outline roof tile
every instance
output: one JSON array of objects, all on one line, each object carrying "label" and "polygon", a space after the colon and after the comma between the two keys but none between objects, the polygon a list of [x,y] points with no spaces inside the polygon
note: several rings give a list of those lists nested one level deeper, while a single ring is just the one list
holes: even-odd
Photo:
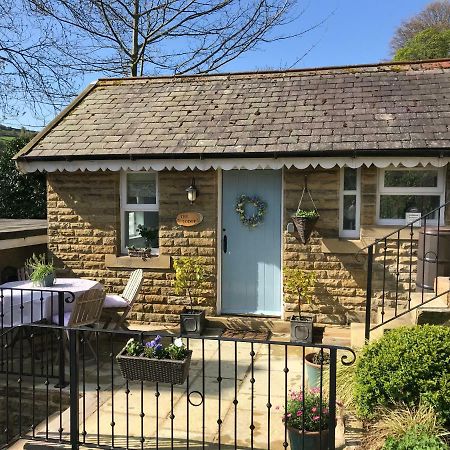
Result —
[{"label": "roof tile", "polygon": [[87,95],[79,100],[32,144],[21,158],[52,158],[60,156],[94,156],[146,154],[152,155],[204,153],[208,154],[270,152],[328,151],[384,149],[450,148],[450,62],[443,61],[439,63],[383,64],[373,66],[223,75],[100,80]]}]

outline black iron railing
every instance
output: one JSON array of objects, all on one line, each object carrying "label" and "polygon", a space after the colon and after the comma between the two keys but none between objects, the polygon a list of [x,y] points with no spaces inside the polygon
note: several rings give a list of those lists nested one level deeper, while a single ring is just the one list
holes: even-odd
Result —
[{"label": "black iron railing", "polygon": [[[358,253],[359,258],[367,250],[367,275],[365,325],[365,340],[369,340],[371,332],[419,308],[448,293],[449,290],[439,291],[439,286],[430,286],[425,282],[430,270],[437,276],[433,280],[439,276],[443,260],[440,255],[440,245],[442,222],[444,222],[445,208],[450,205],[449,201],[419,218],[400,228],[373,243]],[[427,240],[431,239],[427,232],[432,231],[436,238],[435,251],[428,250]],[[372,320],[374,307],[380,308],[380,320],[375,325]],[[420,229],[423,239],[419,255],[417,235]],[[412,300],[414,292],[418,293],[419,301],[413,304]]]},{"label": "black iron railing", "polygon": [[[346,365],[354,363],[355,355],[350,348],[330,345],[307,345],[290,342],[213,337],[184,337],[184,342],[193,352],[189,375],[184,385],[127,381],[122,378],[115,358],[130,337],[144,341],[154,338],[155,333],[146,333],[83,329],[70,329],[41,325],[19,326],[21,337],[28,336],[31,342],[23,338],[22,346],[31,345],[31,351],[9,352],[7,361],[17,357],[22,368],[34,359],[33,343],[39,334],[68,333],[69,385],[66,389],[50,387],[49,373],[33,373],[30,378],[11,376],[8,363],[2,377],[0,389],[15,388],[16,396],[3,395],[7,412],[16,404],[15,421],[4,426],[4,441],[21,438],[70,445],[74,449],[84,446],[95,448],[216,449],[226,450],[243,448],[276,450],[289,447],[288,428],[282,417],[292,394],[290,390],[307,392],[313,380],[306,375],[305,356],[312,351],[329,354],[329,365],[319,362],[315,391],[327,405],[327,411],[318,408],[316,420],[326,431],[318,432],[316,449],[335,449],[336,403],[336,370],[339,359]],[[33,414],[24,417],[24,404],[36,404],[40,401],[45,418]],[[90,354],[88,339],[93,344],[96,354]],[[308,438],[304,432],[299,432],[301,441]],[[166,335],[162,339],[173,340],[174,336]],[[53,403],[48,404],[53,395],[57,396]]]}]

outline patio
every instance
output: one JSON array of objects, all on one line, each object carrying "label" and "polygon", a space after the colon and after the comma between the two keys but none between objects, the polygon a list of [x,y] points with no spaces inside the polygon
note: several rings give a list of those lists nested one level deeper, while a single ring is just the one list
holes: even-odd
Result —
[{"label": "patio", "polygon": [[[98,348],[98,362],[91,358],[82,335],[79,364],[79,439],[81,445],[124,448],[229,449],[280,449],[288,442],[287,435],[281,416],[291,388],[297,390],[306,387],[307,380],[303,363],[305,354],[314,349],[285,343],[282,336],[276,336],[266,342],[246,342],[228,339],[220,339],[213,333],[203,339],[191,338],[185,339],[193,353],[188,381],[182,387],[151,383],[126,382],[122,377],[114,358],[129,336],[99,332],[93,339],[94,346]],[[22,430],[22,435],[58,442],[69,442],[70,408],[56,413],[47,421],[38,424],[34,430]],[[48,389],[44,382],[28,379],[22,386],[22,395]],[[344,448],[342,421],[339,416],[336,431],[336,448]],[[20,441],[10,448],[22,448],[24,441]],[[328,382],[325,377],[323,383],[324,388]],[[342,356],[343,352],[338,352],[338,359]]]}]

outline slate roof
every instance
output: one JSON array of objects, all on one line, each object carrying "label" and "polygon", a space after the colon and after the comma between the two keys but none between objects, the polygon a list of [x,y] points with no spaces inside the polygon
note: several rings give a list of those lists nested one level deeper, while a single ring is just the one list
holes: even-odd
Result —
[{"label": "slate roof", "polygon": [[376,65],[270,72],[243,73],[199,76],[103,79],[87,89],[19,154],[19,159],[28,160],[137,158],[208,156],[274,154],[304,154],[308,152],[338,152],[379,150],[450,149],[450,59],[442,61]]}]

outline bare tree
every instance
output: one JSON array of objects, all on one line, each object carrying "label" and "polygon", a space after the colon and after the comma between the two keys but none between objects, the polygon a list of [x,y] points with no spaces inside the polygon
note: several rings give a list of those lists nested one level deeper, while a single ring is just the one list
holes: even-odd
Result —
[{"label": "bare tree", "polygon": [[423,11],[404,22],[398,27],[391,42],[391,48],[394,54],[399,49],[405,46],[407,42],[411,40],[414,36],[423,31],[432,28],[438,31],[442,31],[450,29],[450,0],[443,0],[430,3]]},{"label": "bare tree", "polygon": [[[73,42],[70,48],[76,48],[76,55],[67,55],[72,57],[72,68],[84,71],[99,71],[109,74],[127,74],[133,76],[160,72],[177,74],[210,72],[216,70],[261,43],[289,37],[278,33],[284,25],[298,18],[303,12],[299,5],[300,0],[28,0],[33,6],[35,12],[61,26]],[[304,29],[295,34],[299,35],[309,30]]]},{"label": "bare tree", "polygon": [[55,30],[51,23],[32,16],[32,12],[19,2],[12,0],[1,0],[0,5],[0,117],[6,115],[20,114],[25,104],[36,109],[50,107],[58,108],[67,103],[76,89],[65,62],[65,54],[59,48],[64,47],[63,40],[63,35]]}]

